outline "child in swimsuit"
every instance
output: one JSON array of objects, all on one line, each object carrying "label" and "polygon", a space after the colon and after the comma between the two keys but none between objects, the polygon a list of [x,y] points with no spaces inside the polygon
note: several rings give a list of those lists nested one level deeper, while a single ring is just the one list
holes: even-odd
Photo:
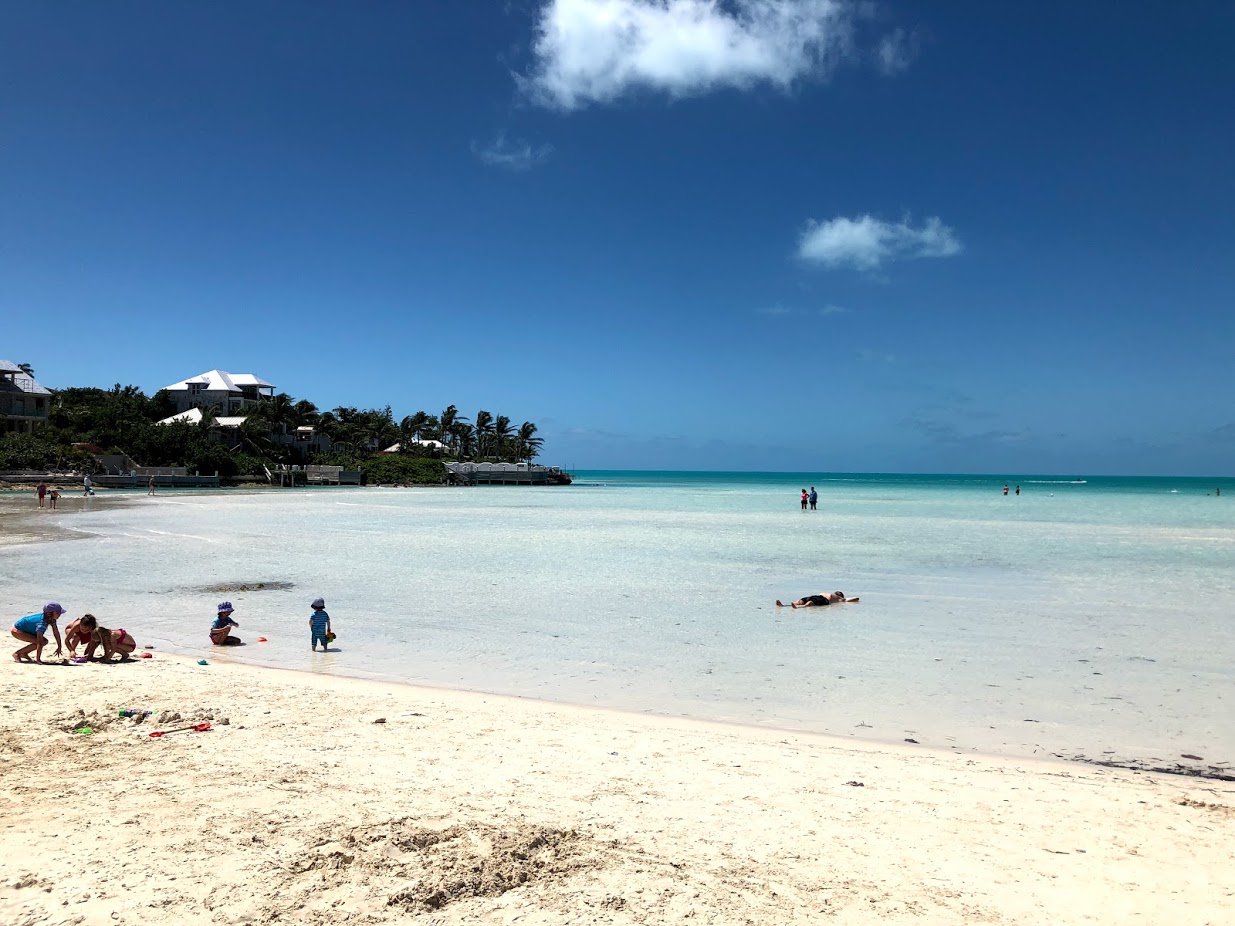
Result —
[{"label": "child in swimsuit", "polygon": [[326,612],[324,599],[319,597],[310,604],[313,610],[310,617],[311,641],[311,648],[314,652],[320,640],[323,652],[327,651],[328,636],[331,636],[330,615]]},{"label": "child in swimsuit", "polygon": [[63,643],[57,621],[64,612],[62,606],[55,602],[49,602],[44,607],[41,614],[30,615],[17,620],[11,631],[12,636],[24,645],[13,653],[13,659],[18,662],[30,662],[30,653],[35,653],[35,661],[42,663],[42,652],[46,642],[46,630],[50,626],[56,642],[55,656],[61,656]]},{"label": "child in swimsuit", "polygon": [[113,655],[119,655],[122,661],[127,660],[136,648],[136,641],[123,629],[111,630],[102,626],[96,626],[91,642],[86,651],[86,656],[92,659],[95,647],[100,645],[103,649],[103,655],[99,658],[104,661],[110,660]]},{"label": "child in swimsuit", "polygon": [[210,630],[210,640],[213,645],[239,645],[242,641],[237,637],[230,635],[230,628],[240,626],[230,616],[235,610],[229,601],[219,603],[217,610],[217,616]]},{"label": "child in swimsuit", "polygon": [[88,658],[93,647],[92,641],[97,622],[95,616],[87,613],[80,618],[71,622],[64,630],[64,642],[68,649],[69,658],[76,658],[76,650],[79,645],[88,647],[86,654]]}]

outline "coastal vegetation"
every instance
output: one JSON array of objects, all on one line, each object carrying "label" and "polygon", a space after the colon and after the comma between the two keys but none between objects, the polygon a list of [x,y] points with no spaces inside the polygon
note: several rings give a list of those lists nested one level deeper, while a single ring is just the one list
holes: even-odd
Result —
[{"label": "coastal vegetation", "polygon": [[176,404],[165,390],[149,396],[133,385],[110,388],[75,387],[58,390],[52,398],[47,423],[31,434],[6,434],[0,438],[0,471],[50,469],[92,470],[97,455],[124,454],[140,465],[150,467],[186,467],[190,472],[217,473],[228,478],[264,474],[265,469],[284,464],[326,464],[364,471],[370,483],[438,483],[444,478],[443,461],[532,462],[544,445],[536,425],[528,420],[516,427],[509,417],[481,409],[472,421],[452,405],[435,415],[421,410],[396,420],[391,407],[361,409],[347,406],[321,411],[314,403],[281,393],[242,409],[243,422],[234,427],[219,427],[217,407],[203,408],[201,422],[159,423],[176,414]]}]

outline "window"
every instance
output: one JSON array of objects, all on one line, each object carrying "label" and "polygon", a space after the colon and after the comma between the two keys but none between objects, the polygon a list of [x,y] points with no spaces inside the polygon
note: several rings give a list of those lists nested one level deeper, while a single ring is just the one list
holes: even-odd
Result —
[{"label": "window", "polygon": [[200,383],[189,383],[189,394],[195,396],[200,395],[204,385]]},{"label": "window", "polygon": [[44,410],[44,399],[40,398],[35,398],[35,408],[38,412]]}]

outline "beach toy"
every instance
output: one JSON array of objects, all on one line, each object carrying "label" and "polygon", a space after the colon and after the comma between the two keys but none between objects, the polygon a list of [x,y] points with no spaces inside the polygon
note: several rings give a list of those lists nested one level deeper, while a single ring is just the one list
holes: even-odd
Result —
[{"label": "beach toy", "polygon": [[73,661],[79,664],[88,662],[87,657],[83,656],[76,656]]},{"label": "beach toy", "polygon": [[153,658],[153,654],[147,652],[140,654],[140,658],[145,659],[149,659]]},{"label": "beach toy", "polygon": [[334,642],[336,639],[336,634],[332,631],[327,633],[326,638],[327,642]]},{"label": "beach toy", "polygon": [[87,726],[83,726],[72,731],[74,734],[83,735],[89,735],[94,732],[92,728]]},{"label": "beach toy", "polygon": [[259,637],[257,642],[268,642],[267,638],[263,637]]},{"label": "beach toy", "polygon": [[200,665],[205,666],[209,664],[207,660],[203,659],[199,659],[197,664]]},{"label": "beach toy", "polygon": [[148,734],[150,738],[158,738],[169,734],[188,731],[201,732],[210,731],[211,725],[208,721],[196,724],[163,731],[154,731]]}]

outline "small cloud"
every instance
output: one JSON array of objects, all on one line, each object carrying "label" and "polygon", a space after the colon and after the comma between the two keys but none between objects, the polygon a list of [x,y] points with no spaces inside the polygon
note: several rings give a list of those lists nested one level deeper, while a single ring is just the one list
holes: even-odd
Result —
[{"label": "small cloud", "polygon": [[653,90],[677,98],[700,95],[721,87],[744,89],[766,83],[786,91],[800,80],[826,78],[840,63],[863,58],[855,49],[854,34],[864,6],[847,0],[636,0],[547,0],[539,13],[533,45],[535,63],[529,75],[515,77],[526,94],[540,105],[570,112],[593,103],[609,103],[635,90]]},{"label": "small cloud", "polygon": [[514,171],[524,171],[547,160],[552,153],[553,145],[546,144],[536,147],[524,139],[510,139],[503,133],[499,133],[491,143],[483,146],[473,140],[471,147],[472,152],[484,163]]},{"label": "small cloud", "polygon": [[825,317],[850,313],[849,309],[835,305],[826,305],[820,308],[812,309],[791,308],[778,303],[774,305],[757,308],[755,312],[762,315],[773,316],[821,316]]},{"label": "small cloud", "polygon": [[858,351],[858,357],[864,361],[876,363],[889,364],[895,363],[896,359],[894,354],[864,349]]},{"label": "small cloud", "polygon": [[881,38],[876,51],[876,62],[881,73],[886,76],[893,76],[907,69],[916,57],[918,44],[915,37],[909,35],[902,29],[897,29]]},{"label": "small cloud", "polygon": [[888,261],[928,257],[945,257],[960,254],[962,245],[952,230],[936,217],[929,218],[921,228],[913,228],[907,220],[899,223],[884,222],[868,214],[855,218],[839,217],[824,223],[810,221],[799,242],[798,255],[803,259],[830,268],[850,266],[860,270],[873,270]]}]

